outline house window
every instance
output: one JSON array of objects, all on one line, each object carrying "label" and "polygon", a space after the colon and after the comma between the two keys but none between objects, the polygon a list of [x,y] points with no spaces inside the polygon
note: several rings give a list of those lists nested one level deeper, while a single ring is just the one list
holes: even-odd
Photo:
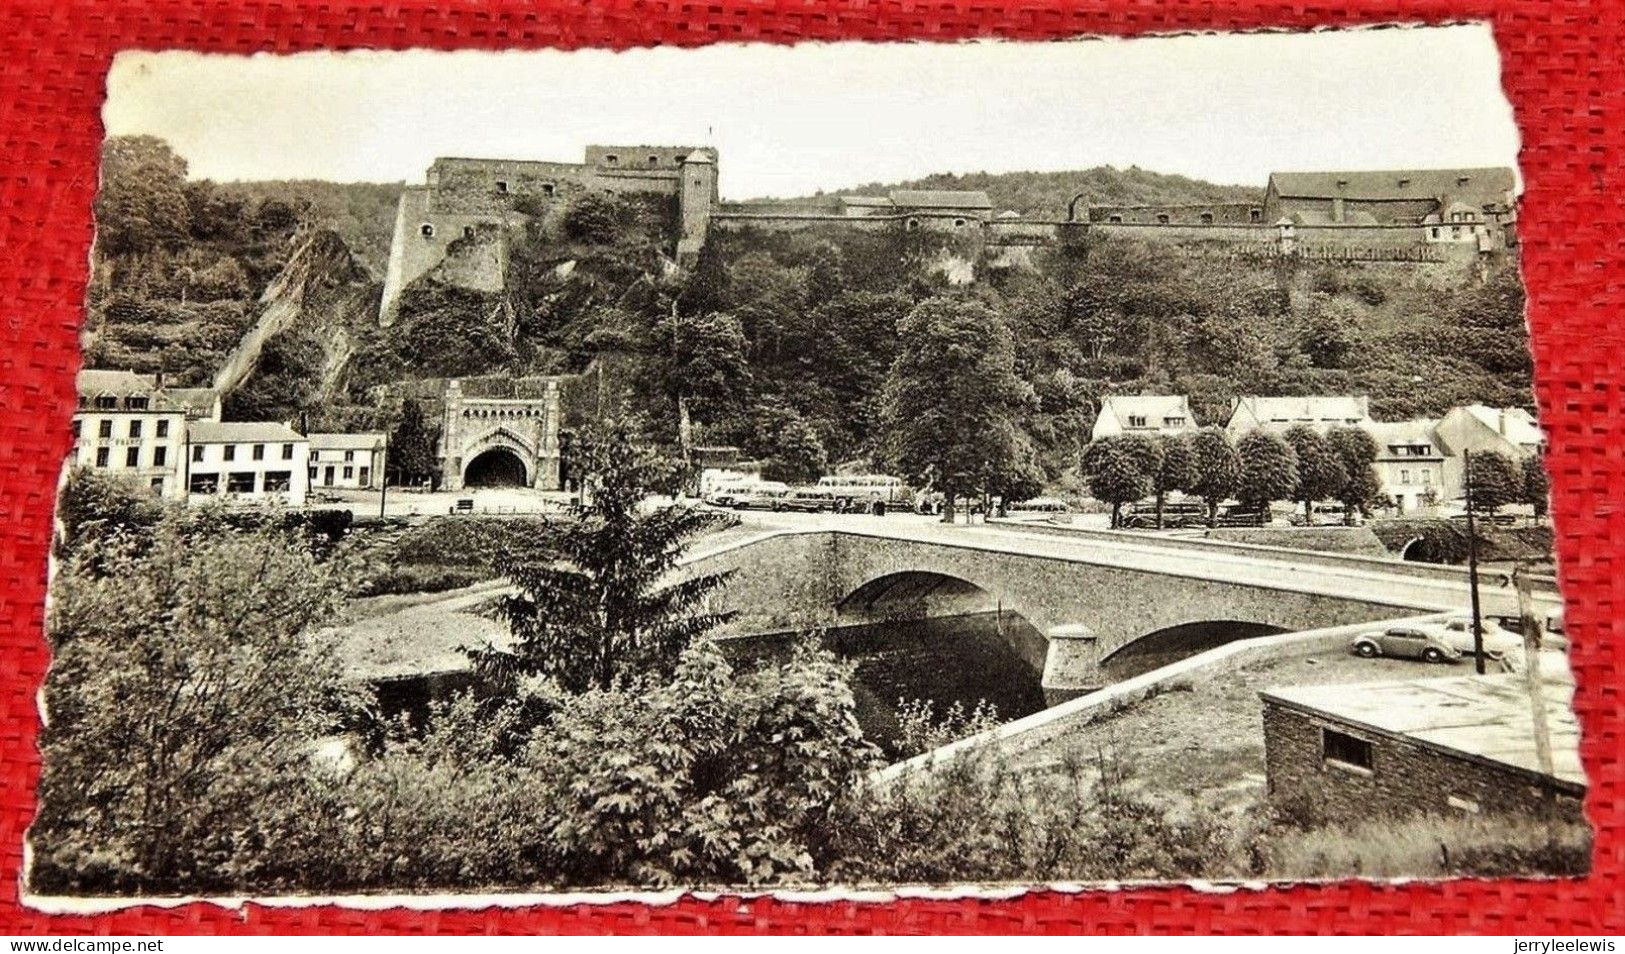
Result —
[{"label": "house window", "polygon": [[149,399],[143,395],[134,395],[126,398],[125,405],[127,409],[138,410],[144,410],[148,408],[149,404]]},{"label": "house window", "polygon": [[82,423],[80,419],[76,418],[71,421],[71,433],[74,440],[76,441],[81,437]]},{"label": "house window", "polygon": [[142,436],[143,426],[143,421],[139,419],[132,419],[129,424],[129,437],[136,440]]},{"label": "house window", "polygon": [[1440,228],[1436,227],[1431,228],[1431,237],[1434,239],[1440,239]]},{"label": "house window", "polygon": [[105,419],[99,422],[98,431],[99,438],[111,438],[112,434],[112,421],[109,419]]},{"label": "house window", "polygon": [[607,165],[618,165],[619,160],[619,156],[615,154],[607,154],[604,158]]},{"label": "house window", "polygon": [[223,445],[223,461],[231,461],[235,460],[235,445],[229,444]]},{"label": "house window", "polygon": [[435,227],[430,223],[423,223],[420,227],[420,233],[422,237],[432,239],[435,234]]},{"label": "house window", "polygon": [[256,474],[251,471],[248,472],[228,472],[226,489],[228,493],[253,493],[255,489],[255,482]]},{"label": "house window", "polygon": [[105,447],[97,448],[95,466],[101,468],[106,468],[109,464],[109,449]]},{"label": "house window", "polygon": [[200,445],[192,447],[191,459],[194,463],[203,461],[204,457],[204,447]]},{"label": "house window", "polygon": [[342,459],[346,462],[350,462],[354,460],[354,450],[346,450]]},{"label": "house window", "polygon": [[1174,427],[1184,426],[1186,422],[1185,418],[1181,416],[1169,416],[1165,418],[1165,426]]},{"label": "house window", "polygon": [[159,438],[166,438],[169,434],[169,421],[166,419],[162,419],[156,422],[156,436]]},{"label": "house window", "polygon": [[261,444],[253,444],[251,453],[252,459],[257,461],[265,459],[265,445]]},{"label": "house window", "polygon": [[310,467],[308,470],[308,476],[310,481],[314,482],[317,477],[317,467]]},{"label": "house window", "polygon": [[1169,224],[1170,218],[1168,214],[1164,213],[1159,213],[1156,217],[1157,224]]},{"label": "house window", "polygon": [[1325,727],[1322,731],[1322,755],[1325,762],[1361,769],[1369,772],[1373,767],[1371,746],[1369,742]]},{"label": "house window", "polygon": [[1421,471],[1422,481],[1423,485],[1432,485],[1432,472],[1428,470]]},{"label": "house window", "polygon": [[363,486],[368,486],[370,483],[370,467],[360,467],[358,477],[358,483]]},{"label": "house window", "polygon": [[1120,224],[1124,221],[1122,215],[1118,214],[1113,214],[1108,216],[1108,222],[1111,223]]},{"label": "house window", "polygon": [[1128,420],[1129,427],[1145,427],[1147,424],[1147,418],[1143,415],[1129,415]]},{"label": "house window", "polygon": [[167,447],[162,446],[154,447],[153,456],[153,466],[158,467],[165,466],[167,462]]},{"label": "house window", "polygon": [[117,405],[117,398],[112,396],[100,396],[96,398],[96,407],[100,409],[116,409]]},{"label": "house window", "polygon": [[162,495],[164,490],[165,482],[165,477],[152,477],[149,483],[151,490],[158,495]]},{"label": "house window", "polygon": [[126,449],[125,462],[125,466],[131,468],[139,467],[139,447],[132,446]]},{"label": "house window", "polygon": [[291,485],[291,471],[267,471],[264,476],[264,491],[269,492],[288,492]]},{"label": "house window", "polygon": [[291,443],[284,443],[282,446],[281,456],[283,460],[292,460],[294,456],[294,445]]},{"label": "house window", "polygon": [[1258,209],[1251,209],[1249,212],[1249,220],[1254,223],[1258,223],[1262,221],[1262,210]]},{"label": "house window", "polygon": [[1400,469],[1400,482],[1403,484],[1411,484],[1411,471],[1408,469]]},{"label": "house window", "polygon": [[350,480],[354,478],[354,466],[345,466],[342,473],[343,479]]},{"label": "house window", "polygon": [[213,494],[217,493],[219,485],[218,475],[214,473],[193,473],[189,480],[189,492],[195,494]]},{"label": "house window", "polygon": [[660,158],[658,155],[651,155],[647,157],[649,166],[655,166],[659,164]]},{"label": "house window", "polygon": [[1212,225],[1214,222],[1214,215],[1210,212],[1203,212],[1200,216],[1201,223],[1205,225]]}]

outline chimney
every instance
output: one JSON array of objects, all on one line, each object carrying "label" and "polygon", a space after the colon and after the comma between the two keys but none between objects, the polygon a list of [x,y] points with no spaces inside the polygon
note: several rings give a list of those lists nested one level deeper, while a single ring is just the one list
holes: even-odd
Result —
[{"label": "chimney", "polygon": [[1508,413],[1505,408],[1497,409],[1497,418],[1498,430],[1501,436],[1507,436],[1508,427],[1507,422]]},{"label": "chimney", "polygon": [[154,373],[153,377],[155,390],[162,390],[164,387],[164,371],[160,369]]}]

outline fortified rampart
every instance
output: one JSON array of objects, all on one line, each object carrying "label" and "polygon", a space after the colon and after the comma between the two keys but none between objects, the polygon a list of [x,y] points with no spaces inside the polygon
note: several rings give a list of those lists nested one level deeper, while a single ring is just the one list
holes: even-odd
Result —
[{"label": "fortified rampart", "polygon": [[1011,211],[997,212],[985,191],[895,189],[884,195],[831,195],[792,201],[719,202],[716,150],[700,146],[586,146],[584,163],[455,158],[435,159],[423,185],[402,193],[380,309],[381,323],[392,323],[402,290],[422,276],[477,290],[499,290],[508,262],[508,238],[516,228],[537,219],[551,227],[574,199],[591,191],[670,197],[674,210],[671,252],[680,265],[694,261],[711,231],[779,233],[831,228],[880,235],[919,233],[956,236],[951,256],[926,259],[924,264],[958,282],[974,279],[975,267],[1023,267],[1031,264],[1033,250],[1111,240],[1142,242],[1174,255],[1345,261],[1466,262],[1513,245],[1510,171],[1471,170],[1273,175],[1265,196],[1257,201],[1138,205],[1092,205],[1078,194],[1064,220],[1028,218]]}]

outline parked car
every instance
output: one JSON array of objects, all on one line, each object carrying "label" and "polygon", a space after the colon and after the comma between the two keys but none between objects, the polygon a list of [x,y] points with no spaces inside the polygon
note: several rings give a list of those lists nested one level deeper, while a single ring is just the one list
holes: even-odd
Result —
[{"label": "parked car", "polygon": [[[1207,507],[1198,501],[1165,501],[1163,508],[1162,527],[1167,528],[1205,526],[1207,521]],[[1157,508],[1154,502],[1135,504],[1123,518],[1123,526],[1132,529],[1149,529],[1157,527]]]},{"label": "parked car", "polygon": [[[1484,653],[1487,658],[1499,659],[1510,654],[1516,656],[1522,653],[1522,634],[1506,628],[1498,619],[1486,618],[1482,620]],[[1470,657],[1475,654],[1475,643],[1470,616],[1452,616],[1438,624],[1438,628],[1445,638],[1461,655]]]},{"label": "parked car", "polygon": [[1267,508],[1255,510],[1239,504],[1222,506],[1216,516],[1215,527],[1260,527],[1268,525],[1273,518]]},{"label": "parked car", "polygon": [[827,491],[815,488],[798,488],[777,499],[774,510],[796,512],[834,512],[838,509],[840,501],[835,495]]},{"label": "parked car", "polygon": [[1356,655],[1368,658],[1383,656],[1421,660],[1432,663],[1456,662],[1463,655],[1445,636],[1442,630],[1436,627],[1410,625],[1393,627],[1361,633],[1351,642],[1350,650]]},{"label": "parked car", "polygon": [[1011,515],[1052,515],[1069,513],[1070,509],[1065,502],[1055,498],[1041,497],[1028,500],[1010,503],[1006,508],[1007,513]]},{"label": "parked car", "polygon": [[[1290,519],[1293,526],[1339,526],[1347,524],[1348,514],[1344,505],[1340,503],[1317,503],[1312,506],[1311,517],[1307,519],[1300,513],[1294,512]],[[1360,523],[1360,516],[1356,510],[1354,526]]]},{"label": "parked car", "polygon": [[784,492],[779,490],[758,488],[754,490],[735,496],[730,505],[734,510],[778,510],[780,502],[783,498]]}]

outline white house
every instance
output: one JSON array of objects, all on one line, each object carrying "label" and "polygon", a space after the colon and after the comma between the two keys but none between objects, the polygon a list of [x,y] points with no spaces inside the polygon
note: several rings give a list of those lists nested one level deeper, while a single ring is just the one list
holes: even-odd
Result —
[{"label": "white house", "polygon": [[1365,396],[1306,396],[1286,397],[1264,396],[1242,396],[1234,399],[1226,431],[1234,441],[1259,428],[1278,435],[1297,425],[1306,425],[1323,434],[1334,427],[1347,426],[1365,426],[1371,423],[1369,412],[1369,398]]},{"label": "white house", "polygon": [[210,389],[166,388],[161,375],[146,375],[128,371],[84,369],[76,377],[77,407],[71,423],[74,444],[68,460],[69,466],[91,468],[123,476],[170,500],[184,497],[182,470],[188,420],[218,411],[219,396]]},{"label": "white house", "polygon": [[296,506],[304,504],[308,488],[309,444],[305,437],[283,424],[262,422],[226,422],[201,420],[191,422],[187,428],[186,483],[191,498],[210,497],[259,501],[278,500]]},{"label": "white house", "polygon": [[1372,422],[1363,426],[1378,445],[1378,454],[1374,466],[1380,482],[1380,493],[1393,499],[1399,512],[1409,512],[1446,498],[1448,493],[1445,483],[1446,454],[1435,439],[1435,431],[1439,421],[1431,419],[1415,419],[1401,422]]},{"label": "white house", "polygon": [[337,488],[344,489],[380,489],[384,484],[387,447],[387,435],[381,432],[356,433],[312,433],[308,435],[309,447],[308,478],[311,489]]},{"label": "white house", "polygon": [[1109,395],[1103,397],[1091,434],[1091,440],[1121,434],[1141,434],[1150,436],[1191,432],[1197,429],[1187,397],[1182,395]]},{"label": "white house", "polygon": [[1520,462],[1539,455],[1544,445],[1544,435],[1531,413],[1521,408],[1494,408],[1479,404],[1451,408],[1436,427],[1436,438],[1447,455],[1444,477],[1451,497],[1461,496],[1464,492],[1463,451],[1479,452],[1498,451]]}]

